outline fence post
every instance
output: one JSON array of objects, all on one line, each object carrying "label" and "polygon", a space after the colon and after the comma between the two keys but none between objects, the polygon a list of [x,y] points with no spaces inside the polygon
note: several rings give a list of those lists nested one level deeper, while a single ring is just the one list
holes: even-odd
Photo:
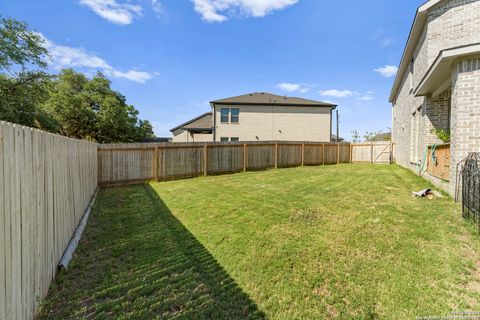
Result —
[{"label": "fence post", "polygon": [[277,170],[278,166],[278,143],[275,143],[275,167]]},{"label": "fence post", "polygon": [[154,168],[155,172],[154,173],[154,177],[155,181],[159,182],[159,177],[158,173],[159,167],[159,148],[160,147],[156,146],[154,152]]},{"label": "fence post", "polygon": [[322,144],[322,165],[325,165],[325,144]]},{"label": "fence post", "polygon": [[370,163],[373,164],[373,160],[374,156],[373,153],[374,149],[373,146],[373,142],[371,142],[371,159]]},{"label": "fence post", "polygon": [[390,163],[388,164],[392,164],[393,162],[393,144],[394,143],[390,142]]},{"label": "fence post", "polygon": [[305,145],[303,142],[302,146],[301,155],[301,165],[303,168],[304,164],[304,157]]},{"label": "fence post", "polygon": [[350,163],[353,163],[353,143],[351,143],[350,146]]},{"label": "fence post", "polygon": [[340,162],[340,143],[337,143],[337,164],[341,163]]},{"label": "fence post", "polygon": [[247,170],[247,145],[248,144],[244,143],[243,148],[243,171],[246,172]]},{"label": "fence post", "polygon": [[206,144],[204,144],[204,175],[207,176],[208,174],[208,170],[207,166],[208,162],[208,145]]}]

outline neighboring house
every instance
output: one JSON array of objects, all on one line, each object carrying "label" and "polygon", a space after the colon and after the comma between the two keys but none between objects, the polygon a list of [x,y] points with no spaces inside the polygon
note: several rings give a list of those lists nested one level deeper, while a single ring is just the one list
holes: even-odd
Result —
[{"label": "neighboring house", "polygon": [[393,120],[392,139],[397,148],[396,160],[400,165],[419,171],[426,166],[426,150],[429,145],[442,143],[434,131],[443,130],[451,134],[450,182],[446,182],[427,175],[433,182],[443,186],[452,194],[456,184],[456,166],[469,152],[480,151],[480,0],[431,0],[419,7],[410,34],[389,99],[393,106]]},{"label": "neighboring house", "polygon": [[214,101],[210,102],[213,110],[213,141],[306,141],[327,142],[331,141],[332,113],[336,105],[323,102],[293,97],[282,96],[266,93],[253,93]]},{"label": "neighboring house", "polygon": [[212,112],[208,112],[201,115],[170,130],[173,135],[173,142],[177,143],[180,142],[209,142],[213,141],[212,126]]},{"label": "neighboring house", "polygon": [[345,140],[344,138],[340,137],[337,138],[337,136],[333,134],[332,134],[331,138],[331,142],[344,142]]}]

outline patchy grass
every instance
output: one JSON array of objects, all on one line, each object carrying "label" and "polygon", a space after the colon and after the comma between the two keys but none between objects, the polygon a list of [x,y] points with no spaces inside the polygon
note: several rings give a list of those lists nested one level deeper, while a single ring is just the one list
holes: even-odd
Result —
[{"label": "patchy grass", "polygon": [[412,198],[409,192],[432,186],[399,166],[340,165],[265,171],[102,190],[85,234],[69,270],[57,278],[39,315],[39,319],[94,318],[130,319],[135,318],[222,319],[261,318],[284,319],[318,319],[341,318],[370,319],[411,319],[416,316],[445,315],[452,311],[480,310],[480,241],[473,227],[462,219],[456,206],[449,197],[432,201]]}]

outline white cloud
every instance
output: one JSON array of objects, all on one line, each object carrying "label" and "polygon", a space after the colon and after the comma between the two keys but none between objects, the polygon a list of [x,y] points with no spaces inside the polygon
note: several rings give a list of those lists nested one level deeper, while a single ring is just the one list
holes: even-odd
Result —
[{"label": "white cloud", "polygon": [[388,78],[396,76],[396,75],[398,71],[398,67],[396,66],[390,65],[386,65],[386,66],[375,69],[373,70],[378,73],[382,76]]},{"label": "white cloud", "polygon": [[152,8],[154,12],[158,15],[162,14],[164,11],[163,7],[159,0],[152,0]]},{"label": "white cloud", "polygon": [[380,47],[384,47],[384,48],[389,46],[393,44],[394,43],[393,39],[389,38],[385,38],[380,40],[379,39],[379,43]]},{"label": "white cloud", "polygon": [[326,96],[340,98],[345,98],[350,97],[358,93],[345,89],[346,90],[331,89],[330,90],[320,91],[320,93],[322,96]]},{"label": "white cloud", "polygon": [[117,0],[80,0],[80,4],[88,7],[98,15],[107,20],[113,23],[123,25],[127,25],[132,23],[133,19],[141,15],[142,13],[142,7],[139,5],[134,5],[126,3],[124,4],[118,3]]},{"label": "white cloud", "polygon": [[372,34],[371,39],[372,41],[376,41],[379,46],[384,48],[387,47],[388,47],[394,43],[394,40],[386,34],[386,32],[383,28],[379,28]]},{"label": "white cloud", "polygon": [[362,95],[358,98],[356,99],[359,101],[370,101],[374,100],[373,96],[369,94],[364,94],[366,95]]},{"label": "white cloud", "polygon": [[290,93],[297,92],[304,94],[308,93],[310,90],[310,85],[306,84],[292,83],[281,83],[277,85],[278,88],[282,90]]},{"label": "white cloud", "polygon": [[277,85],[277,87],[285,91],[290,92],[294,92],[300,90],[301,86],[300,84],[288,83],[281,83]]},{"label": "white cloud", "polygon": [[292,5],[298,2],[298,0],[191,0],[194,4],[195,11],[199,13],[205,21],[212,22],[222,22],[226,20],[231,16],[237,13],[248,16],[257,17],[262,17],[275,10],[279,10]]},{"label": "white cloud", "polygon": [[144,83],[149,80],[153,77],[150,73],[142,71],[130,70],[126,72],[122,72],[114,69],[106,69],[104,71],[106,75],[111,76],[117,78],[121,78],[132,81],[140,83]]},{"label": "white cloud", "polygon": [[144,83],[153,77],[153,75],[147,72],[134,70],[129,70],[124,72],[114,68],[103,59],[92,53],[88,53],[85,49],[60,45],[58,45],[44,37],[41,33],[40,35],[45,41],[45,45],[51,55],[52,61],[52,67],[56,69],[69,68],[74,68],[86,71],[88,73],[93,73],[93,71],[102,71],[105,75],[116,78],[121,78],[140,83]]}]

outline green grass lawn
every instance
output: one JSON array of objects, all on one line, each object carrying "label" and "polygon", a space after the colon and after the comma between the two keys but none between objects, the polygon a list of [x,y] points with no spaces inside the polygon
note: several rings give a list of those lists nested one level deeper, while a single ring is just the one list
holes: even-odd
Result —
[{"label": "green grass lawn", "polygon": [[38,319],[96,318],[133,319],[165,318],[186,319],[235,319],[250,318],[291,319],[413,319],[417,316],[446,315],[451,311],[480,310],[480,238],[473,227],[462,219],[457,205],[449,197],[434,200],[414,199],[409,194],[432,185],[399,166],[348,165],[284,169],[108,189],[101,191],[80,246],[68,271],[57,277],[39,314]]}]

